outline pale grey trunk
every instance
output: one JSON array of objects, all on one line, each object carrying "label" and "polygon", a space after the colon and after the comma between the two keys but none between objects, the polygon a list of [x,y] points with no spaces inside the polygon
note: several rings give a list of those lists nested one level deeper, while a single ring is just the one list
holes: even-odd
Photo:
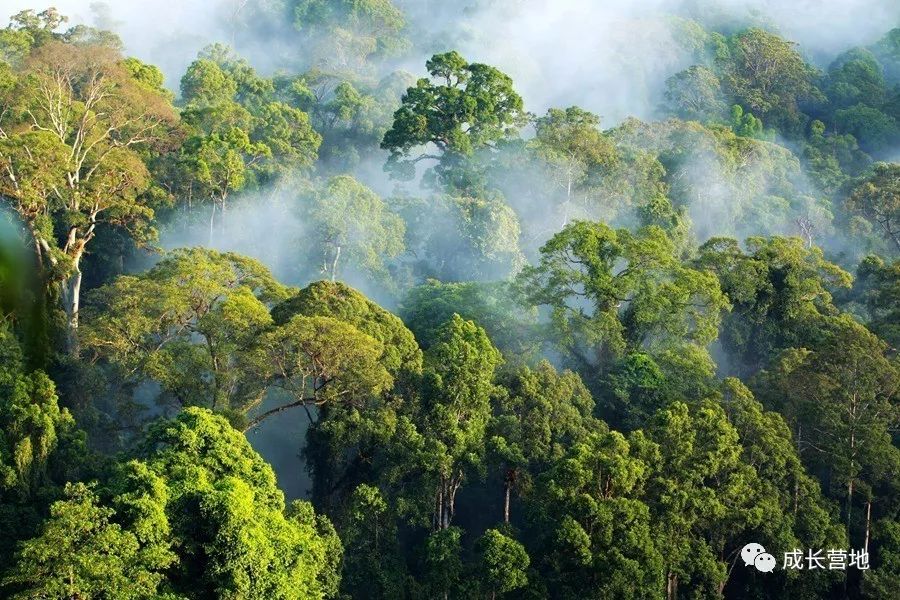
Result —
[{"label": "pale grey trunk", "polygon": [[66,340],[66,350],[70,355],[75,356],[78,354],[78,339],[77,335],[79,323],[80,297],[82,278],[82,274],[76,261],[74,273],[66,280],[62,282],[62,299],[66,316],[67,323]]},{"label": "pale grey trunk", "polygon": [[331,280],[333,283],[336,279],[336,275],[338,262],[341,254],[341,247],[339,244],[336,248],[335,254],[331,269]]},{"label": "pale grey trunk", "polygon": [[216,209],[215,203],[213,203],[211,209],[210,219],[209,224],[209,237],[208,246],[211,247],[213,246],[214,236],[214,220]]}]

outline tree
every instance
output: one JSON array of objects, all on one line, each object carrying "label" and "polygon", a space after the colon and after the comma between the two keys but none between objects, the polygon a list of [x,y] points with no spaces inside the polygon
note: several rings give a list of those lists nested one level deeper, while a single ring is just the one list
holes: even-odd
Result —
[{"label": "tree", "polygon": [[887,263],[878,256],[869,255],[859,265],[852,295],[856,301],[860,303],[866,312],[866,324],[874,333],[887,342],[892,349],[900,348],[900,260],[896,260],[892,263]]},{"label": "tree", "polygon": [[42,370],[28,371],[21,347],[4,324],[0,323],[0,523],[5,533],[0,549],[0,562],[11,565],[11,556],[16,542],[34,535],[50,503],[59,496],[66,481],[77,478],[90,470],[91,454],[86,447],[84,434],[79,431],[70,412],[60,407],[54,383]]},{"label": "tree", "polygon": [[341,587],[354,597],[381,598],[385,600],[404,597],[406,586],[405,566],[400,558],[396,527],[392,508],[377,487],[363,483],[355,489],[351,497],[349,511],[349,522],[341,531],[345,549],[344,568]]},{"label": "tree", "polygon": [[666,82],[665,97],[670,111],[676,116],[683,119],[705,122],[721,119],[726,109],[726,104],[722,94],[721,83],[720,79],[708,68],[695,65],[670,77]]},{"label": "tree", "polygon": [[113,391],[122,393],[119,406],[120,418],[128,417],[128,401],[135,386],[146,380],[156,380],[161,386],[164,400],[173,401],[180,406],[207,406],[222,411],[244,411],[260,400],[267,382],[256,378],[252,369],[247,368],[257,347],[259,337],[272,321],[266,304],[287,298],[287,289],[274,280],[266,268],[256,261],[234,254],[202,249],[177,250],[148,272],[138,276],[120,276],[112,283],[95,290],[90,296],[85,329],[82,336],[84,347],[91,359],[110,369],[110,379],[114,384]]},{"label": "tree", "polygon": [[373,62],[399,54],[408,44],[403,34],[406,22],[404,13],[390,0],[299,0],[293,3],[294,28],[310,43],[314,64],[337,70],[362,70]]},{"label": "tree", "polygon": [[505,278],[521,269],[525,260],[520,244],[521,226],[517,213],[496,193],[483,196],[439,196],[431,199],[403,198],[399,211],[409,224],[408,254],[417,260],[411,265],[416,278],[434,278],[446,281],[494,281]]},{"label": "tree", "polygon": [[131,231],[138,242],[152,238],[151,221],[153,214],[142,195],[149,185],[149,177],[142,155],[163,139],[176,117],[166,97],[135,81],[114,51],[101,47],[73,45],[52,41],[40,46],[29,55],[18,81],[14,110],[6,111],[0,126],[5,133],[0,153],[0,191],[28,228],[42,266],[52,274],[50,278],[61,280],[61,296],[67,315],[69,352],[75,352],[81,291],[81,260],[98,227],[123,227]]},{"label": "tree", "polygon": [[426,352],[423,397],[424,434],[436,443],[443,455],[441,463],[436,465],[437,483],[434,528],[438,530],[448,528],[455,511],[455,498],[467,472],[478,468],[479,457],[483,452],[484,434],[490,411],[489,398],[493,385],[494,370],[503,361],[499,352],[494,348],[483,329],[455,314],[439,333],[439,341]]},{"label": "tree", "polygon": [[257,425],[270,416],[298,406],[305,407],[311,424],[314,420],[308,406],[317,406],[319,418],[328,418],[331,413],[362,410],[367,403],[392,387],[393,379],[379,361],[383,351],[382,345],[373,338],[361,332],[351,325],[329,317],[309,317],[298,315],[286,323],[262,335],[258,343],[260,350],[256,360],[262,381],[272,377],[275,385],[288,391],[295,401],[266,411],[248,421],[248,429]]},{"label": "tree", "polygon": [[504,282],[492,283],[465,282],[461,283],[444,283],[430,279],[422,285],[412,288],[401,303],[399,313],[418,341],[422,348],[426,349],[436,342],[439,329],[455,313],[482,326],[492,341],[503,354],[507,361],[527,360],[537,354],[539,342],[534,339],[534,331],[537,325],[537,311],[527,309],[518,302],[510,285]]},{"label": "tree", "polygon": [[[146,552],[141,548],[143,540],[137,533],[124,528],[113,520],[116,511],[101,504],[96,492],[83,483],[66,485],[66,498],[53,504],[49,520],[44,525],[41,535],[24,543],[18,556],[18,562],[12,574],[3,583],[19,591],[12,596],[21,599],[39,597],[56,598],[105,597],[112,592],[123,598],[137,598],[155,595],[164,579],[164,570],[175,562],[176,558],[169,548],[162,547],[156,552]],[[146,498],[151,502],[164,502],[166,498]]]},{"label": "tree", "polygon": [[253,451],[245,437],[225,420],[203,409],[189,407],[174,420],[156,423],[143,443],[140,456],[157,475],[164,480],[171,493],[166,512],[179,560],[179,570],[170,576],[174,588],[184,594],[257,598],[323,598],[336,596],[342,549],[336,534],[328,520],[315,514],[309,502],[296,501],[285,510],[283,493],[277,488],[272,468]]},{"label": "tree", "polygon": [[735,134],[742,137],[761,137],[763,133],[763,123],[751,113],[745,113],[742,107],[736,104],[731,107],[731,127]]},{"label": "tree", "polygon": [[190,199],[195,194],[208,198],[211,204],[210,243],[213,237],[216,210],[224,216],[227,200],[232,193],[266,184],[280,185],[283,178],[308,170],[316,160],[322,137],[313,130],[308,113],[277,99],[274,81],[260,77],[246,61],[238,57],[226,46],[215,44],[204,49],[197,60],[190,65],[181,81],[182,96],[185,103],[184,121],[191,129],[176,165],[176,182],[184,195]]},{"label": "tree", "polygon": [[[456,51],[435,55],[425,63],[432,79],[419,79],[415,87],[409,88],[403,97],[401,107],[395,112],[393,125],[384,137],[381,147],[391,152],[388,167],[394,175],[407,180],[413,177],[416,163],[422,160],[445,160],[469,156],[476,150],[493,144],[516,133],[518,127],[524,124],[525,115],[521,97],[514,91],[511,78],[493,67],[478,63],[469,63]],[[440,154],[422,153],[414,156],[415,150],[429,144],[435,146]]]},{"label": "tree", "polygon": [[[337,378],[316,393],[295,385],[295,405],[308,404],[311,397],[320,403],[311,419],[312,427],[308,430],[304,456],[313,477],[313,494],[318,506],[342,508],[358,485],[371,482],[379,473],[378,468],[384,456],[389,453],[400,413],[410,410],[422,371],[422,354],[413,335],[397,317],[344,284],[321,281],[312,284],[272,309],[276,328],[265,339],[283,339],[284,354],[275,346],[263,350],[272,353],[273,359],[263,358],[261,362],[263,372],[291,357],[303,359],[291,365],[295,383],[303,373],[303,369],[334,369],[327,374]],[[294,338],[291,328],[301,323],[302,337]],[[303,357],[303,347],[319,351],[319,355]],[[278,371],[272,384],[281,385]],[[319,387],[327,380],[309,381]]]},{"label": "tree", "polygon": [[721,405],[739,436],[742,449],[741,461],[756,470],[754,505],[765,517],[762,521],[753,520],[740,529],[734,529],[727,535],[726,547],[732,549],[728,559],[728,579],[724,588],[727,596],[750,595],[753,589],[763,588],[773,595],[810,596],[825,596],[838,581],[834,573],[808,571],[801,576],[787,577],[780,581],[760,580],[739,567],[739,551],[748,539],[756,540],[771,552],[784,548],[839,548],[847,546],[846,532],[840,524],[836,505],[824,498],[817,480],[808,474],[801,461],[798,443],[784,417],[778,412],[767,410],[738,379],[728,378],[721,383]]},{"label": "tree", "polygon": [[701,246],[697,263],[699,267],[709,269],[717,275],[723,290],[734,309],[724,322],[722,337],[727,349],[738,359],[734,368],[739,372],[751,372],[763,365],[781,349],[803,345],[814,335],[823,318],[837,313],[830,290],[849,287],[852,279],[849,273],[825,259],[821,249],[807,246],[800,238],[754,237],[746,239],[747,253],[743,251],[737,241],[726,238],[712,238]]},{"label": "tree", "polygon": [[582,441],[598,426],[592,415],[594,401],[578,375],[570,371],[559,373],[546,361],[541,361],[535,369],[524,366],[500,379],[502,387],[494,396],[494,414],[487,428],[488,462],[497,468],[502,479],[503,491],[503,522],[509,524],[512,497],[532,488],[535,477],[556,460],[560,459],[567,448]]},{"label": "tree", "polygon": [[675,257],[673,244],[662,229],[655,226],[646,227],[634,234],[624,229],[614,230],[604,224],[579,221],[570,224],[542,247],[540,264],[524,268],[518,283],[530,304],[550,307],[553,336],[581,368],[604,369],[627,349],[647,348],[658,352],[670,345],[705,345],[715,339],[721,314],[729,306],[713,274],[685,266]]},{"label": "tree", "polygon": [[558,183],[565,192],[563,227],[568,223],[569,205],[577,188],[600,169],[611,166],[617,159],[615,147],[611,141],[599,131],[600,118],[595,115],[575,106],[566,109],[549,109],[547,115],[539,118],[535,122],[535,137],[532,143],[538,155],[550,165]]},{"label": "tree", "polygon": [[703,402],[692,409],[682,402],[675,402],[658,413],[647,434],[656,446],[644,448],[645,458],[652,471],[647,483],[647,501],[651,510],[658,547],[665,550],[666,598],[677,598],[679,585],[688,582],[692,590],[705,590],[706,595],[719,594],[728,578],[727,561],[733,560],[745,541],[730,538],[734,531],[759,525],[765,516],[758,508],[754,485],[756,474],[751,466],[742,461],[738,433],[728,421],[722,407],[713,402]]},{"label": "tree", "polygon": [[464,575],[464,566],[461,558],[462,550],[461,541],[462,529],[454,526],[431,532],[425,541],[425,555],[427,587],[433,597],[438,597],[448,600],[453,597],[464,596],[467,590]]},{"label": "tree", "polygon": [[896,250],[900,253],[900,164],[892,163],[876,163],[871,172],[865,177],[853,188],[845,202],[847,210],[861,215],[879,229],[886,241],[894,246]]},{"label": "tree", "polygon": [[530,563],[530,559],[524,547],[519,542],[496,529],[488,529],[476,544],[479,552],[480,563],[479,568],[485,589],[489,592],[492,600],[496,598],[523,587],[528,584],[527,570]]},{"label": "tree", "polygon": [[349,324],[379,342],[383,349],[380,362],[392,377],[398,380],[406,379],[422,371],[422,353],[413,334],[396,315],[381,307],[356,290],[340,282],[317,281],[272,308],[272,316],[276,324],[283,325],[296,315],[330,317]]},{"label": "tree", "polygon": [[783,131],[796,133],[802,124],[802,118],[799,107],[800,103],[821,95],[812,83],[816,72],[806,64],[793,43],[782,39],[776,35],[757,28],[751,28],[733,35],[728,41],[729,52],[724,67],[726,85],[737,102],[759,116],[763,121],[779,128]]},{"label": "tree", "polygon": [[338,266],[342,253],[349,264],[366,274],[387,280],[386,259],[396,258],[404,249],[405,224],[400,217],[390,212],[383,200],[371,190],[349,176],[343,175],[331,179],[322,191],[317,193],[309,209],[309,217],[313,224],[315,233],[309,244],[309,252],[311,256],[321,257],[321,273],[335,282],[338,272]]},{"label": "tree", "polygon": [[753,385],[764,402],[782,413],[791,425],[802,457],[811,470],[826,482],[826,491],[843,502],[843,517],[851,544],[862,540],[872,521],[871,506],[878,490],[893,488],[892,475],[900,464],[900,453],[891,441],[891,430],[898,416],[897,394],[900,377],[896,366],[886,355],[886,344],[848,315],[830,318],[820,329],[817,343],[806,348],[785,350],[770,369],[762,372]]},{"label": "tree", "polygon": [[186,103],[201,106],[213,106],[225,102],[232,101],[237,92],[237,83],[213,60],[206,58],[201,58],[190,64],[180,82],[181,97]]},{"label": "tree", "polygon": [[869,106],[878,107],[884,102],[887,93],[882,68],[875,57],[870,51],[859,48],[854,48],[838,56],[829,66],[825,91],[833,106],[837,109],[849,107],[861,102]]},{"label": "tree", "polygon": [[[658,598],[663,588],[663,557],[654,542],[648,507],[637,497],[648,474],[648,467],[637,455],[638,449],[623,436],[600,426],[585,440],[570,447],[563,457],[553,462],[548,470],[539,477],[531,503],[539,525],[539,544],[540,568],[545,576],[550,597],[562,599],[619,597],[624,598]],[[640,448],[645,442],[634,438]]]},{"label": "tree", "polygon": [[859,142],[861,148],[869,153],[880,154],[890,150],[900,137],[900,124],[895,117],[884,113],[880,110],[861,103],[858,103],[847,108],[836,111],[834,117],[836,128],[840,133],[853,135]]},{"label": "tree", "polygon": [[455,315],[439,331],[438,341],[426,351],[418,406],[399,419],[388,450],[387,467],[382,474],[387,485],[408,488],[410,480],[414,481],[414,492],[407,493],[402,503],[404,516],[416,523],[430,523],[433,531],[443,531],[451,527],[457,495],[464,482],[483,469],[485,432],[490,416],[490,396],[493,391],[495,370],[502,361],[501,355],[493,346],[482,328]]},{"label": "tree", "polygon": [[213,202],[210,220],[210,235],[209,244],[213,243],[215,213],[217,209],[224,217],[227,199],[232,192],[239,191],[245,186],[248,176],[248,169],[265,157],[268,149],[261,145],[252,143],[245,131],[233,128],[224,134],[216,133],[204,138],[193,138],[184,145],[185,162],[196,181],[203,186],[203,190]]}]

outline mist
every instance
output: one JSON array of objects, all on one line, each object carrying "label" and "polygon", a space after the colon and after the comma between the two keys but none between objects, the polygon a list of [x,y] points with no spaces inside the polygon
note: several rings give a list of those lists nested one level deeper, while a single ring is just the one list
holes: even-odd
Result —
[{"label": "mist", "polygon": [[[408,59],[389,65],[420,74],[426,57],[455,47],[471,61],[491,63],[512,76],[530,111],[541,112],[552,106],[579,105],[600,115],[608,127],[631,115],[642,119],[655,117],[665,78],[695,62],[697,49],[684,42],[685,18],[725,30],[761,24],[798,43],[816,65],[823,66],[846,48],[872,43],[900,21],[900,3],[890,0],[863,0],[851,3],[839,0],[783,2],[772,0],[637,0],[627,3],[575,0],[471,0],[448,6],[443,3],[412,1],[396,2],[407,11],[412,31],[425,33]],[[49,3],[71,18],[69,24],[88,24],[115,31],[124,40],[126,52],[163,69],[167,83],[177,93],[180,76],[202,47],[215,42],[231,44],[262,73],[307,66],[294,40],[269,33],[264,24],[254,23],[262,31],[257,35],[244,29],[242,18],[251,14],[260,0],[187,0],[175,3],[164,0],[100,2],[93,0],[61,0]],[[35,5],[27,0],[10,0],[4,12],[11,14]]]}]

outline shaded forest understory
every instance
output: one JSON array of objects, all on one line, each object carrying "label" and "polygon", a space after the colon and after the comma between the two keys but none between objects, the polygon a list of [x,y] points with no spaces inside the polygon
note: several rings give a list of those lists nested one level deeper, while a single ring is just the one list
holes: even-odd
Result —
[{"label": "shaded forest understory", "polygon": [[[170,73],[130,55],[112,17],[74,25],[55,8],[20,11],[0,35],[0,597],[90,599],[318,599],[897,598],[900,575],[900,16],[867,44],[814,53],[779,33],[777,21],[702,1],[617,24],[638,41],[609,55],[570,58],[647,74],[640,50],[650,44],[673,56],[670,72],[641,84],[653,101],[615,123],[571,102],[533,112],[509,71],[453,49],[491,43],[490,18],[520,19],[541,8],[504,0],[471,0],[452,7],[435,0],[275,0],[223,3],[208,12],[230,32],[230,43],[210,43],[183,72]],[[845,568],[786,568],[786,553],[851,550],[855,560]],[[778,559],[771,573],[744,564],[740,550],[753,541]],[[265,64],[254,61],[260,47],[272,49]]]}]

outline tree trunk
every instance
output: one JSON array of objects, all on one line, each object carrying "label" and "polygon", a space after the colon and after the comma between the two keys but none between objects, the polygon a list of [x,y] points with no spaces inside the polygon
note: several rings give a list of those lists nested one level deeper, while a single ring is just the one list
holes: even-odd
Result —
[{"label": "tree trunk", "polygon": [[75,260],[74,273],[66,280],[62,282],[62,299],[66,316],[66,349],[70,356],[77,356],[78,352],[78,342],[77,333],[79,322],[80,298],[82,275],[78,264],[79,260]]},{"label": "tree trunk", "polygon": [[516,479],[516,469],[507,469],[504,479],[504,523],[508,524],[510,521],[510,513],[511,491]]},{"label": "tree trunk", "polygon": [[335,254],[331,269],[331,281],[335,282],[336,278],[336,274],[338,262],[341,254],[341,247],[342,246],[338,245],[335,250]]},{"label": "tree trunk", "polygon": [[[848,541],[851,540],[851,525],[852,504],[855,480],[855,456],[856,452],[855,437],[855,432],[851,427],[850,440],[850,475],[848,483],[847,508],[847,523]],[[855,421],[856,405],[855,396],[851,405],[851,419]]]},{"label": "tree trunk", "polygon": [[509,524],[510,516],[510,506],[511,486],[508,480],[505,484],[504,497],[504,523]]},{"label": "tree trunk", "polygon": [[462,473],[448,477],[442,475],[436,491],[435,504],[434,526],[436,531],[444,530],[449,528],[455,511],[455,496],[462,482]]},{"label": "tree trunk", "polygon": [[210,248],[213,246],[214,234],[214,220],[216,209],[216,205],[214,202],[211,207],[211,211],[209,225],[209,238],[208,245]]},{"label": "tree trunk", "polygon": [[666,596],[667,600],[675,600],[677,592],[677,575],[671,571],[667,573],[666,592]]},{"label": "tree trunk", "polygon": [[868,554],[868,548],[870,537],[871,513],[871,508],[872,502],[871,498],[867,500],[866,523],[865,532],[864,551]]},{"label": "tree trunk", "polygon": [[573,178],[571,173],[569,172],[567,182],[567,191],[566,198],[564,206],[564,211],[562,227],[564,228],[568,225],[570,204],[572,192],[573,182]]}]

